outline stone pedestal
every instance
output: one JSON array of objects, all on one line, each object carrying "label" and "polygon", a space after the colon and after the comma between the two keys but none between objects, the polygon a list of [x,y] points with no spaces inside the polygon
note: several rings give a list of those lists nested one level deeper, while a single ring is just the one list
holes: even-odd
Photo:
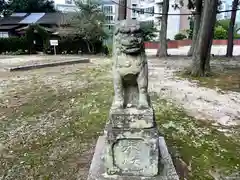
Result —
[{"label": "stone pedestal", "polygon": [[126,109],[111,109],[108,122],[105,131],[105,135],[100,137],[97,144],[91,167],[90,168],[88,180],[143,180],[141,179],[150,180],[177,180],[179,179],[169,154],[167,148],[164,138],[159,136],[158,130],[157,130],[154,117],[155,117],[154,112],[152,108],[141,110],[134,108],[128,108]]},{"label": "stone pedestal", "polygon": [[140,176],[148,176],[150,177],[158,175],[159,171],[160,154],[158,138],[159,136],[154,122],[154,114],[153,109],[149,108],[150,109],[139,110],[135,108],[129,108],[125,109],[111,109],[110,112],[109,124],[108,124],[106,132],[106,145],[105,152],[103,156],[105,164],[105,171],[110,175],[117,175]]},{"label": "stone pedestal", "polygon": [[105,165],[103,158],[105,153],[105,149],[107,145],[107,140],[105,136],[100,136],[97,143],[91,166],[89,171],[89,175],[87,180],[179,180],[179,178],[177,174],[170,155],[167,148],[165,141],[163,137],[159,137],[158,140],[159,147],[160,151],[160,157],[161,157],[160,161],[160,165],[159,169],[161,169],[158,175],[153,177],[138,176],[116,175],[109,175],[105,170]]}]

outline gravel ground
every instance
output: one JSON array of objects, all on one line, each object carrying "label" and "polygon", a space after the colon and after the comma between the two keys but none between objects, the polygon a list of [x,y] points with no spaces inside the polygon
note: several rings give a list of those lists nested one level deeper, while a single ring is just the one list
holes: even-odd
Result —
[{"label": "gravel ground", "polygon": [[[182,70],[190,64],[191,62],[189,58],[180,58],[176,59],[172,58],[162,60],[152,59],[149,62],[149,76],[150,82],[149,89],[153,92],[157,92],[159,96],[168,98],[172,100],[186,109],[186,111],[197,119],[212,120],[222,125],[240,125],[240,93],[228,91],[223,93],[216,90],[202,87],[199,87],[197,83],[191,82],[187,80],[183,80],[178,78],[174,76],[176,71]],[[235,60],[230,62],[222,60],[223,61],[213,61],[212,66],[216,67],[221,68],[225,66],[229,66],[236,67],[238,64],[240,67],[240,61]]]}]

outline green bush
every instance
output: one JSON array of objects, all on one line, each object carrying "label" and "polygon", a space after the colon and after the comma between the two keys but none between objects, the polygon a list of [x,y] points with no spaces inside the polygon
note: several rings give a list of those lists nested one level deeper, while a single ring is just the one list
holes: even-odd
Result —
[{"label": "green bush", "polygon": [[112,52],[113,46],[112,44],[107,44],[109,45],[104,45],[103,48],[102,53],[106,55],[111,57],[112,56]]},{"label": "green bush", "polygon": [[222,26],[218,26],[215,28],[214,35],[214,39],[228,39],[228,33]]},{"label": "green bush", "polygon": [[[34,36],[30,33],[29,32],[26,36],[22,37],[18,37],[0,38],[0,54],[6,54],[17,55],[29,53],[35,53],[36,51],[37,45],[39,45],[38,49],[44,51],[44,53],[50,54],[54,54],[54,50],[53,47],[50,47],[49,42],[50,37],[47,37],[44,41],[43,39],[43,44],[38,44],[34,45],[33,42]],[[104,50],[103,45],[101,41],[94,41],[94,40],[87,43],[86,41],[80,38],[70,38],[67,37],[63,38],[58,38],[59,42],[59,46],[57,47],[56,48],[58,54],[78,54],[82,53],[86,54],[90,53],[91,54],[95,54],[99,53],[104,52]],[[110,51],[111,51],[108,46],[107,48],[109,52]]]},{"label": "green bush", "polygon": [[175,35],[174,39],[177,40],[182,40],[186,38],[187,38],[187,36],[181,33],[179,33]]},{"label": "green bush", "polygon": [[[104,48],[103,49],[103,45],[101,41],[90,41],[86,42],[86,41],[82,39],[77,37],[75,38],[65,37],[63,37],[59,39],[59,45],[57,48],[57,53],[60,54],[78,54],[82,53],[87,54],[96,54],[102,52]],[[49,50],[51,53],[52,55],[53,53],[53,51],[52,46]]]},{"label": "green bush", "polygon": [[235,34],[234,37],[234,39],[240,39],[240,34]]},{"label": "green bush", "polygon": [[26,38],[27,37],[11,37],[7,38],[0,38],[0,53],[13,52],[25,52],[25,50],[28,50],[28,42]]}]

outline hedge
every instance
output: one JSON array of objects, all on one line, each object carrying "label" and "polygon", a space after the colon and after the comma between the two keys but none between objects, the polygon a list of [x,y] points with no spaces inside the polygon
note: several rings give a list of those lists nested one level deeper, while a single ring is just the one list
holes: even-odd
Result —
[{"label": "hedge", "polygon": [[[87,43],[86,41],[80,38],[60,38],[59,40],[59,44],[57,48],[57,53],[62,54],[76,54],[83,53],[92,54],[96,54],[102,52],[103,52],[103,43],[100,41],[91,41]],[[53,51],[52,47],[51,49],[51,53]]]},{"label": "hedge", "polygon": [[187,36],[181,33],[179,33],[175,35],[174,39],[177,40],[182,40],[187,38]]},{"label": "hedge", "polygon": [[0,38],[0,53],[13,52],[15,52],[21,50],[24,52],[26,51],[24,50],[28,50],[28,46],[29,47],[27,39],[24,37],[12,37],[8,38]]},{"label": "hedge", "polygon": [[[99,41],[92,41],[89,43],[79,38],[59,38],[59,45],[56,49],[58,54],[75,54],[84,53],[84,54],[88,53],[95,54],[99,53],[104,52],[103,42]],[[12,52],[10,53],[15,54],[15,52],[29,53],[35,53],[36,51],[36,46],[33,45],[33,40],[31,41],[30,42],[29,37],[25,36],[21,37],[18,37],[0,38],[0,53],[7,53]],[[49,41],[48,44],[42,44],[40,50],[41,48],[43,52],[50,54],[54,53],[53,49],[54,48],[49,46]],[[89,50],[90,47],[90,52]]]}]

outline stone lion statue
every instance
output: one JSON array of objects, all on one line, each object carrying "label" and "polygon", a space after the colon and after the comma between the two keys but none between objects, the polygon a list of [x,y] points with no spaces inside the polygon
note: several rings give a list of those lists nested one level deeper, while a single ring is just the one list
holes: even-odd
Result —
[{"label": "stone lion statue", "polygon": [[135,20],[130,19],[121,21],[116,27],[114,34],[113,55],[113,71],[114,91],[115,93],[113,107],[118,108],[138,107],[140,109],[144,109],[149,108],[148,87],[148,66],[145,51],[143,39],[143,35],[140,27],[140,23]]}]

